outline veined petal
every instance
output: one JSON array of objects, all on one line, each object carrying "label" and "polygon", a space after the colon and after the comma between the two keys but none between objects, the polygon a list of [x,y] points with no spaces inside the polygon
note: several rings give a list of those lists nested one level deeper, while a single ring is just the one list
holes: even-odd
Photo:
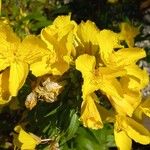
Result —
[{"label": "veined petal", "polygon": [[121,150],[131,150],[132,146],[132,141],[130,137],[129,138],[125,131],[117,131],[114,127],[114,135],[116,144],[118,149]]},{"label": "veined petal", "polygon": [[26,79],[29,71],[29,67],[27,63],[17,62],[13,62],[11,65],[10,69],[9,84],[9,89],[12,96],[16,96],[18,92],[25,82]]},{"label": "veined petal", "polygon": [[22,42],[19,47],[17,55],[18,55],[18,59],[20,56],[20,60],[21,59],[28,63],[29,64],[31,64],[37,61],[41,60],[42,56],[43,56],[49,53],[49,51],[48,51],[46,46],[44,42],[37,37],[32,35],[30,35],[26,37]]},{"label": "veined petal", "polygon": [[94,129],[98,129],[103,127],[103,125],[99,112],[97,108],[94,100],[92,96],[90,95],[86,97],[87,98],[83,100],[81,107],[81,115],[80,119],[83,123],[84,126],[90,128]]}]

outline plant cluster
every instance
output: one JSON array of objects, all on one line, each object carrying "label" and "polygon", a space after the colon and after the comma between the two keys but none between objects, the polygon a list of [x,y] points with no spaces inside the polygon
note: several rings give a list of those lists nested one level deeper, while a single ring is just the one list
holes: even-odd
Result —
[{"label": "plant cluster", "polygon": [[[93,21],[83,21],[79,24],[72,20],[70,15],[57,17],[52,24],[42,29],[40,35],[27,35],[22,41],[5,21],[1,21],[0,28],[0,93],[0,104],[2,113],[9,106],[9,111],[16,110],[22,115],[18,119],[17,117],[11,137],[13,137],[13,145],[15,149],[35,149],[36,145],[39,149],[41,145],[48,144],[51,150],[61,148],[70,149],[65,143],[74,138],[76,133],[81,130],[84,135],[84,129],[82,125],[87,128],[94,129],[93,133],[98,134],[100,130],[108,128],[107,131],[114,127],[114,137],[116,145],[120,150],[130,150],[132,146],[132,140],[141,144],[150,144],[150,133],[143,123],[143,116],[150,116],[149,99],[142,99],[142,95],[141,90],[148,84],[149,80],[148,74],[145,69],[141,69],[137,64],[138,60],[146,56],[145,50],[134,46],[134,39],[139,33],[139,28],[134,27],[130,24],[125,22],[120,24],[120,32],[117,33],[107,29],[100,30]],[[65,122],[66,118],[70,118],[70,122]],[[21,106],[26,106],[26,108],[21,108]],[[27,92],[23,89],[29,89]],[[113,136],[112,132],[108,134]],[[59,117],[60,112],[62,113]]]}]

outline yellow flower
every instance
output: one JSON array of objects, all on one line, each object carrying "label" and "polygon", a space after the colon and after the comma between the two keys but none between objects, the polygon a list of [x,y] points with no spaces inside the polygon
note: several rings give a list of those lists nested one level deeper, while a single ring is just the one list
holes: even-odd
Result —
[{"label": "yellow flower", "polygon": [[80,71],[82,74],[83,80],[84,80],[82,88],[82,91],[83,99],[85,99],[87,95],[88,95],[99,89],[103,91],[103,92],[109,94],[107,95],[112,95],[112,96],[120,98],[122,96],[121,87],[119,84],[119,83],[114,77],[118,76],[117,74],[108,68],[106,67],[100,67],[96,69],[96,60],[94,56],[91,56],[87,54],[84,54],[80,56],[76,59],[76,69]]},{"label": "yellow flower", "polygon": [[[49,48],[50,53],[42,59],[42,61],[36,63],[31,66],[32,73],[37,76],[39,76],[43,75],[47,73],[55,75],[61,75],[69,69],[70,62],[72,61],[72,55],[75,55],[75,49],[73,43],[74,33],[76,29],[76,24],[75,22],[70,20],[70,15],[66,16],[61,16],[57,17],[54,21],[53,24],[45,28],[41,31],[41,36],[42,40],[46,43],[48,50]],[[37,67],[38,64],[40,67],[40,72],[39,69]]]},{"label": "yellow flower", "polygon": [[137,122],[133,119],[125,116],[117,115],[116,118],[116,120],[114,128],[114,134],[117,147],[121,150],[131,150],[132,141],[130,140],[132,139],[136,142],[140,143],[141,144],[150,144],[150,132],[141,124]]},{"label": "yellow flower", "polygon": [[25,81],[29,71],[29,64],[31,64],[35,62],[40,59],[41,59],[41,56],[45,55],[44,52],[45,46],[43,42],[39,39],[36,37],[31,35],[26,37],[22,42],[20,40],[8,25],[4,24],[1,24],[0,27],[0,43],[1,41],[0,50],[0,72],[8,67],[10,67],[9,74],[9,89],[10,93],[12,96],[16,96],[18,92],[18,91],[23,85]]},{"label": "yellow flower", "polygon": [[81,107],[81,115],[80,119],[83,123],[84,126],[92,129],[99,129],[103,127],[103,123],[102,122],[101,117],[97,108],[96,103],[93,96],[92,95],[88,95],[86,98],[86,99],[83,100]]},{"label": "yellow flower", "polygon": [[[146,56],[145,51],[139,48],[124,48],[120,43],[119,35],[109,30],[105,30],[99,31],[95,26],[95,25],[90,22],[83,23],[83,21],[77,31],[77,45],[78,51],[77,51],[80,56],[75,60],[76,69],[80,71],[82,74],[83,79],[82,92],[83,103],[85,104],[87,97],[92,94],[96,91],[99,90],[108,97],[109,100],[112,105],[119,114],[124,115],[132,116],[134,111],[141,102],[142,97],[140,91],[142,89],[148,84],[148,75],[146,71],[139,68],[136,64],[138,60]],[[95,38],[90,38],[90,33],[92,37],[92,30],[95,35]],[[95,50],[100,54],[98,56]],[[92,49],[96,47],[96,49]]]},{"label": "yellow flower", "polygon": [[[126,66],[128,67],[122,65],[118,66],[122,69],[118,70],[115,68],[113,69],[114,66],[110,67],[100,67],[96,68],[96,61],[94,56],[91,56],[87,54],[86,54],[79,56],[76,60],[76,69],[80,71],[82,74],[83,79],[82,92],[82,96],[84,100],[87,96],[95,91],[99,90],[105,94],[109,99],[111,103],[118,113],[124,114],[125,113],[130,116],[132,116],[133,112],[140,103],[141,101],[141,95],[140,91],[148,82],[148,74],[144,71],[138,68],[138,66],[132,65]],[[134,63],[136,58],[137,60],[137,57],[135,57],[134,61]],[[116,78],[120,78],[119,80]]]},{"label": "yellow flower", "polygon": [[120,35],[120,40],[125,40],[126,44],[127,42],[128,47],[133,47],[134,45],[134,38],[140,33],[139,30],[139,26],[138,28],[133,26],[134,25],[128,24],[130,23],[123,22],[123,24],[122,22],[120,26],[121,30]]},{"label": "yellow flower", "polygon": [[[83,102],[81,108],[81,119],[83,122],[84,126],[95,129],[102,128],[102,121],[99,112],[107,112],[103,109],[101,109],[101,107],[97,105],[96,107],[95,102],[99,100],[96,100],[96,96],[94,93],[95,91],[100,89],[100,90],[106,94],[116,97],[118,97],[119,100],[122,95],[122,93],[120,85],[119,85],[117,80],[113,79],[116,75],[116,73],[112,71],[111,71],[107,68],[102,67],[98,69],[95,68],[96,62],[95,57],[87,54],[83,54],[76,59],[76,69],[80,71],[82,74],[83,80],[82,90],[82,94]],[[103,114],[102,115],[104,116],[101,117],[106,118]],[[94,113],[91,112],[93,111]],[[95,118],[94,116],[95,113]],[[107,120],[109,119],[104,119]]]},{"label": "yellow flower", "polygon": [[[147,85],[149,80],[148,77],[148,73],[144,70],[140,69],[136,64],[137,61],[142,58],[146,56],[146,54],[144,50],[139,48],[122,48],[122,47],[119,43],[119,38],[118,34],[108,30],[103,30],[100,32],[99,41],[100,51],[99,51],[102,62],[99,68],[102,72],[102,68],[101,66],[107,67],[107,69],[111,77],[112,76],[113,78],[112,72],[116,72],[116,76],[114,76],[114,79],[117,79],[118,83],[116,82],[121,88],[120,93],[122,93],[122,97],[118,97],[109,92],[105,92],[111,103],[118,113],[125,113],[131,116],[136,107],[140,104],[141,100],[141,96],[140,91],[142,89]],[[107,76],[105,72],[105,77],[109,76],[108,75]],[[104,88],[100,88],[101,90]]]},{"label": "yellow flower", "polygon": [[21,127],[22,126],[16,126],[14,130],[19,134],[17,137],[17,134],[14,134],[14,139],[13,141],[15,146],[19,148],[21,148],[21,150],[35,150],[35,147],[39,144],[41,143],[41,139],[33,134],[32,133],[28,133],[24,131]]},{"label": "yellow flower", "polygon": [[114,31],[106,30],[102,30],[99,35],[98,38],[99,45],[100,49],[99,54],[100,52],[100,58],[102,59],[103,63],[102,65],[105,66],[107,66],[113,69],[119,70],[121,69],[125,69],[123,68],[132,64],[134,64],[140,59],[146,56],[146,54],[144,50],[140,48],[132,47],[128,48],[124,48],[120,43],[119,34],[112,32]]}]

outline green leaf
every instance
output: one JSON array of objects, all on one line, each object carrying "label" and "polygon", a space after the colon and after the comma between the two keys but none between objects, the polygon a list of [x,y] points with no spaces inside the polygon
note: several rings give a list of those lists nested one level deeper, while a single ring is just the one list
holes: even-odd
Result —
[{"label": "green leaf", "polygon": [[77,146],[75,146],[77,150],[79,149],[82,150],[108,150],[110,146],[111,147],[115,147],[115,144],[113,134],[113,129],[111,125],[105,124],[104,128],[102,129],[97,130],[93,130],[86,128],[80,127],[77,133],[78,134],[76,138],[75,139],[75,145]]},{"label": "green leaf", "polygon": [[77,132],[79,125],[79,119],[75,111],[76,110],[71,110],[70,113],[70,119],[71,117],[70,123],[67,129],[61,142],[61,145],[65,143],[75,136],[76,131]]}]

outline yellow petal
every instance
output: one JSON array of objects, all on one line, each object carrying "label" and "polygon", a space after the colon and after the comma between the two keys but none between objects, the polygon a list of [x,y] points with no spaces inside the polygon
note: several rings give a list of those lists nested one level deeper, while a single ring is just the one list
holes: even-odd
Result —
[{"label": "yellow petal", "polygon": [[9,84],[9,89],[12,96],[16,96],[18,92],[25,82],[28,74],[29,68],[28,69],[28,64],[20,62],[13,62],[11,65],[10,69]]},{"label": "yellow petal", "polygon": [[69,69],[69,64],[66,62],[60,59],[59,61],[51,65],[52,69],[52,74],[55,75],[61,75]]},{"label": "yellow petal", "polygon": [[77,48],[76,46],[77,51],[77,55],[80,55],[86,53],[92,55],[96,55],[97,52],[98,54],[99,49],[98,44],[98,40],[99,30],[96,26],[95,23],[88,20],[89,21],[83,22],[82,21],[78,27],[77,32],[76,42],[77,40]]},{"label": "yellow petal", "polygon": [[67,25],[72,23],[73,22],[75,21],[71,21],[71,15],[63,15],[65,16],[61,15],[63,16],[59,16],[54,20],[53,24],[58,28],[62,28]]},{"label": "yellow petal", "polygon": [[81,115],[80,119],[83,123],[84,126],[92,129],[98,129],[103,127],[103,124],[99,113],[94,100],[92,96],[89,95],[85,100],[83,100],[81,107]]},{"label": "yellow petal", "polygon": [[9,26],[5,24],[1,23],[0,28],[0,44],[1,42],[0,47],[0,71],[5,69],[6,68],[10,65],[10,60],[11,60],[13,56],[12,56],[14,52],[15,52],[19,45],[20,41],[20,40]]},{"label": "yellow petal", "polygon": [[128,117],[125,124],[124,125],[124,129],[130,138],[131,138],[135,141],[141,144],[150,144],[150,132],[141,124],[137,122],[131,118]]},{"label": "yellow petal", "polygon": [[107,96],[112,97],[116,97],[117,99],[121,99],[123,96],[123,91],[120,84],[117,79],[112,78],[112,79],[107,78],[102,80],[104,81],[100,84],[99,85],[100,90],[102,90]]},{"label": "yellow petal", "polygon": [[3,59],[3,55],[2,57],[0,53],[0,71],[1,71],[7,68],[10,64],[8,60],[7,59]]},{"label": "yellow petal", "polygon": [[86,96],[87,95],[94,92],[96,89],[97,91],[99,87],[97,86],[98,84],[96,83],[100,82],[95,80],[97,79],[93,77],[95,77],[95,62],[96,64],[95,60],[96,61],[94,56],[91,56],[87,54],[84,54],[80,56],[76,59],[76,69],[80,71],[82,74],[84,81],[82,88],[83,96],[83,100]]},{"label": "yellow petal", "polygon": [[83,77],[87,76],[91,76],[95,69],[96,61],[94,56],[91,56],[87,54],[84,54],[80,56],[76,59],[75,63],[76,65],[76,69],[80,71],[82,73]]},{"label": "yellow petal", "polygon": [[133,47],[134,45],[134,39],[140,32],[139,31],[139,27],[137,28],[130,24],[125,22],[123,22],[123,24],[122,22],[120,26],[121,26],[120,38],[121,40],[125,40],[127,44],[129,47]]},{"label": "yellow petal", "polygon": [[[47,47],[49,50],[54,52],[55,54],[55,62],[51,64],[47,64],[51,66],[53,76],[54,75],[61,75],[69,69],[70,62],[72,61],[72,57],[71,54],[74,53],[75,55],[75,49],[73,43],[74,40],[72,39],[74,38],[73,34],[75,26],[76,26],[73,21],[70,21],[70,17],[66,16],[61,16],[57,18],[56,19],[53,24],[47,27],[42,30],[41,35],[42,40],[46,43]],[[64,21],[66,22],[63,22]]]},{"label": "yellow petal", "polygon": [[99,38],[100,54],[100,55],[102,59],[105,64],[109,63],[109,58],[111,55],[114,49],[115,48],[119,48],[123,47],[119,44],[119,38],[118,34],[117,34],[110,30],[102,30],[100,33],[98,38]]},{"label": "yellow petal", "polygon": [[22,42],[19,47],[18,51],[17,55],[18,53],[18,57],[20,57],[20,59],[28,63],[29,64],[31,64],[39,60],[40,60],[42,59],[40,58],[48,53],[48,51],[44,42],[37,37],[32,35],[30,35],[26,37]]},{"label": "yellow petal", "polygon": [[125,48],[121,49],[116,52],[112,55],[110,60],[110,64],[112,67],[115,66],[121,67],[129,65],[135,63],[140,59],[146,56],[146,54],[144,50],[140,48]]},{"label": "yellow petal", "polygon": [[134,90],[134,91],[143,89],[146,85],[148,85],[149,80],[149,76],[146,70],[144,70],[140,69],[137,65],[132,65],[130,66],[129,66],[125,68],[127,72],[127,75],[129,75],[129,79],[128,88]]},{"label": "yellow petal", "polygon": [[20,126],[16,126],[15,129],[15,131],[19,133],[18,139],[20,143],[21,142],[22,143],[21,148],[23,150],[34,150],[37,144],[38,146],[39,142],[38,140],[37,142],[37,140],[33,138],[33,136],[24,131]]},{"label": "yellow petal", "polygon": [[43,29],[42,28],[41,35],[41,39],[46,43],[47,47],[49,50],[53,50],[54,45],[53,47],[54,43],[56,44],[57,42],[54,36],[55,36],[56,33],[54,33],[53,32],[54,29],[54,32],[56,32],[55,28],[52,27],[54,26],[49,26],[47,27]]},{"label": "yellow petal", "polygon": [[150,116],[150,99],[148,97],[143,103],[142,102],[140,106],[144,114],[148,116],[149,118]]},{"label": "yellow petal", "polygon": [[12,96],[10,94],[8,86],[9,86],[9,81],[8,83],[9,79],[9,69],[7,69],[1,73],[0,76],[0,105],[3,105],[8,103],[9,102],[10,102]]},{"label": "yellow petal", "polygon": [[137,118],[140,120],[144,119],[143,118],[143,114],[144,114],[149,117],[150,117],[150,97],[147,97],[147,98],[142,101],[142,102],[137,108],[134,113],[134,114],[136,117]]},{"label": "yellow petal", "polygon": [[87,55],[89,54],[85,54],[80,56],[76,59],[76,69],[80,71],[82,74],[84,81],[82,88],[83,95],[83,99],[89,94],[94,92],[95,91],[99,89],[103,91],[106,95],[111,96],[118,97],[119,99],[121,95],[122,97],[122,92],[121,87],[119,83],[115,78],[114,80],[114,75],[115,75],[113,71],[112,72],[112,76],[109,74],[102,74],[104,73],[108,73],[108,71],[105,72],[103,68],[101,73],[101,66],[99,69],[95,69],[95,63],[96,65],[95,58],[94,56]]},{"label": "yellow petal", "polygon": [[140,103],[141,101],[141,97],[138,97],[138,95],[136,95],[136,93],[132,95],[133,94],[129,94],[127,93],[126,95],[125,93],[123,98],[119,100],[114,97],[112,99],[114,100],[111,100],[111,102],[116,111],[121,114],[127,114],[128,116],[132,116],[133,113],[136,108]]},{"label": "yellow petal", "polygon": [[6,53],[10,51],[11,51],[15,52],[19,45],[20,41],[19,37],[16,35],[10,27],[11,26],[1,23],[0,28],[0,43],[1,41],[0,49],[0,53]]},{"label": "yellow petal", "polygon": [[37,77],[40,76],[47,74],[49,74],[53,71],[51,71],[51,67],[49,63],[50,63],[49,60],[49,56],[44,56],[41,61],[38,61],[30,65],[30,70],[33,72],[31,73]]},{"label": "yellow petal", "polygon": [[114,130],[114,135],[116,144],[118,149],[121,150],[131,150],[132,146],[132,139],[131,141],[130,136],[129,138],[125,131],[117,131],[115,128]]}]

